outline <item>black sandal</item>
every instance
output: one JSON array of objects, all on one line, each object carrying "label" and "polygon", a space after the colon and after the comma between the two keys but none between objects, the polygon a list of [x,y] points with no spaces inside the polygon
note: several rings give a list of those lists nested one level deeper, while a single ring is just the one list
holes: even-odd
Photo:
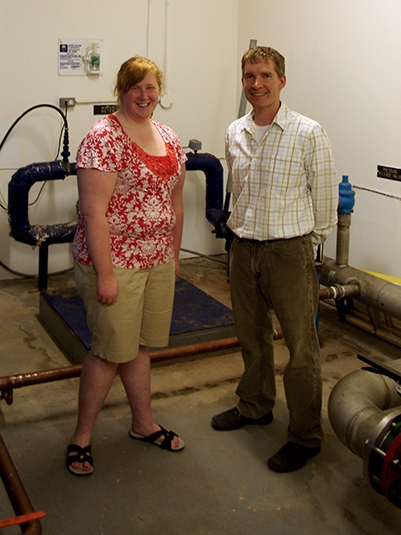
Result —
[{"label": "black sandal", "polygon": [[[161,426],[160,425],[160,430],[146,437],[137,434],[130,430],[128,435],[132,438],[144,441],[145,442],[151,443],[161,448],[166,450],[175,452],[180,451],[185,447],[185,443],[177,434],[172,431],[168,431]],[[179,439],[179,445],[174,447],[172,445],[172,441],[176,435]],[[161,443],[159,440],[163,435],[164,439]]]},{"label": "black sandal", "polygon": [[[67,466],[68,471],[74,475],[80,476],[84,476],[92,474],[94,470],[93,465],[93,459],[91,455],[91,444],[83,448],[79,446],[74,444],[70,444],[67,449],[66,468]],[[89,470],[78,470],[70,465],[76,462],[81,463],[87,462],[91,465]],[[71,453],[75,453],[74,455],[70,455]]]}]

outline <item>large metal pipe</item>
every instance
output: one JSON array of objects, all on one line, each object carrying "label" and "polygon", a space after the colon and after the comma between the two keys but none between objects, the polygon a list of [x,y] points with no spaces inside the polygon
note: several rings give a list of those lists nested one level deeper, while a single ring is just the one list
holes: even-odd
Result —
[{"label": "large metal pipe", "polygon": [[328,410],[330,422],[339,439],[355,454],[363,458],[366,451],[366,444],[372,432],[395,407],[400,407],[401,415],[401,397],[397,391],[395,381],[380,374],[376,374],[363,370],[356,370],[343,378],[335,385],[329,397]]},{"label": "large metal pipe", "polygon": [[[382,366],[387,375],[378,374],[379,364],[372,370],[358,370],[341,379],[334,387],[330,395],[328,405],[328,413],[331,424],[338,438],[354,453],[363,459],[365,475],[378,493],[383,494],[394,505],[401,509],[401,391],[398,379],[401,375],[390,373]],[[339,188],[340,198],[338,213],[336,260],[325,257],[320,270],[320,283],[328,287],[333,284],[352,285],[359,290],[353,297],[374,311],[373,315],[380,313],[401,320],[401,287],[348,265],[350,227],[355,195],[348,181],[348,176],[344,176]],[[393,362],[391,367],[401,369],[400,361]]]},{"label": "large metal pipe", "polygon": [[[330,422],[338,438],[354,453],[363,459],[364,474],[369,480],[373,488],[379,493],[384,495],[396,507],[401,508],[401,401],[400,390],[395,380],[383,375],[363,370],[357,370],[346,376],[335,385],[330,395],[328,405],[328,413]],[[399,367],[401,361],[397,361],[394,365]]]},{"label": "large metal pipe", "polygon": [[385,280],[355,268],[349,266],[339,267],[333,259],[324,257],[321,269],[321,283],[325,286],[330,286],[334,284],[347,285],[354,285],[359,287],[359,301],[397,319],[401,319],[401,286]]}]

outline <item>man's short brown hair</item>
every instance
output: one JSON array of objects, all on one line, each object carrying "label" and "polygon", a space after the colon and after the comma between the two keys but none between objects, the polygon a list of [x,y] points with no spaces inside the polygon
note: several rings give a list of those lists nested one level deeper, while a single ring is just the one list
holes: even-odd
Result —
[{"label": "man's short brown hair", "polygon": [[267,62],[271,59],[275,65],[275,69],[277,73],[280,78],[285,76],[285,59],[279,52],[274,49],[270,47],[258,46],[254,47],[249,49],[243,54],[241,62],[242,71],[242,75],[244,75],[245,65],[246,62],[253,63]]}]

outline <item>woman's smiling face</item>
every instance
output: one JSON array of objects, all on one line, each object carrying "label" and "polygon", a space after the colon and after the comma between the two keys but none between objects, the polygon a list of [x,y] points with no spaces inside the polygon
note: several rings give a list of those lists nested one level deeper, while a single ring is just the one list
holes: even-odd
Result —
[{"label": "woman's smiling face", "polygon": [[151,117],[159,101],[159,92],[160,94],[158,83],[155,74],[150,72],[145,75],[142,81],[131,87],[122,97],[123,107],[128,114],[141,118],[147,118]]}]

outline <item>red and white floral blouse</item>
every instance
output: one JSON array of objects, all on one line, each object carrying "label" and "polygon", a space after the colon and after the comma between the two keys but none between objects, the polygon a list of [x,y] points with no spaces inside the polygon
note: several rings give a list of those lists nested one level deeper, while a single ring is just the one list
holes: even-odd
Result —
[{"label": "red and white floral blouse", "polygon": [[[78,147],[76,168],[93,168],[108,172],[118,172],[117,182],[106,215],[109,224],[111,253],[113,266],[119,268],[147,269],[168,262],[174,258],[173,243],[173,230],[175,223],[175,216],[172,205],[172,192],[180,177],[180,167],[187,159],[177,135],[170,128],[155,121],[153,123],[161,134],[166,146],[166,156],[151,156],[132,141],[114,115],[109,115],[96,122]],[[91,265],[91,260],[86,243],[83,217],[79,211],[77,229],[73,242],[72,251],[74,259],[83,264]]]}]

